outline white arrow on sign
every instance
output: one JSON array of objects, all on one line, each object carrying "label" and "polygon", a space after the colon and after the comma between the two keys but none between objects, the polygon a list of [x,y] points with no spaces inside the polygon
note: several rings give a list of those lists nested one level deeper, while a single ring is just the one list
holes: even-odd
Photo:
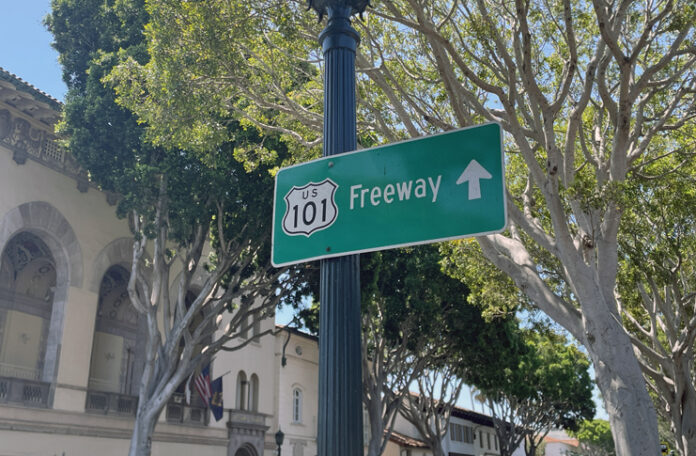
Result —
[{"label": "white arrow on sign", "polygon": [[458,185],[468,181],[468,198],[469,200],[481,198],[480,179],[491,179],[492,175],[475,160],[471,160],[471,161],[459,177],[455,183]]}]

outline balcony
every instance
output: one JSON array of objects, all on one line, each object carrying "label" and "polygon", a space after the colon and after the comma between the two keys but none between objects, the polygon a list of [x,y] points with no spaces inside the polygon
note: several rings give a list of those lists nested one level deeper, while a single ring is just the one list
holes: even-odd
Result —
[{"label": "balcony", "polygon": [[7,377],[0,377],[0,403],[16,404],[28,407],[44,408],[48,408],[48,401],[50,388],[50,384],[48,383],[28,379]]},{"label": "balcony", "polygon": [[234,409],[225,409],[228,413],[228,426],[255,428],[266,428],[265,421],[266,415],[256,412]]},{"label": "balcony", "polygon": [[181,393],[175,393],[167,404],[166,411],[166,422],[173,423],[196,426],[206,426],[209,421],[209,415],[207,407],[203,406],[201,400],[194,400],[192,404],[186,404],[185,395]]},{"label": "balcony", "polygon": [[90,413],[99,413],[108,415],[131,416],[135,416],[137,409],[138,397],[116,393],[95,391],[87,390],[86,411]]}]

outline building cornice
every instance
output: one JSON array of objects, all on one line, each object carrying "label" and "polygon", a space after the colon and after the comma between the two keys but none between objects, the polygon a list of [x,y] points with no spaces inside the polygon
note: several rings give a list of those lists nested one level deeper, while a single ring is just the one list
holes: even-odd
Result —
[{"label": "building cornice", "polygon": [[[35,107],[28,110],[31,112],[43,109],[59,112],[62,108],[62,103],[58,100],[25,81],[18,76],[0,67],[0,99],[7,97],[10,99],[18,99],[27,100],[22,94],[29,95],[36,103]],[[21,94],[11,94],[12,89]],[[23,101],[20,105],[25,106],[27,102]]]},{"label": "building cornice", "polygon": [[[32,160],[75,180],[77,189],[81,192],[87,192],[90,187],[96,189],[95,185],[90,182],[87,174],[80,166],[73,156],[59,144],[58,139],[54,132],[54,126],[61,116],[62,103],[0,67],[0,146],[8,150],[17,164],[24,165],[27,160]],[[117,195],[105,191],[107,202],[113,206],[117,200]]]},{"label": "building cornice", "polygon": [[[3,405],[0,409],[0,430],[7,430],[48,434],[97,437],[102,438],[130,439],[132,435],[133,419],[85,413],[67,412],[48,409],[30,409]],[[157,424],[157,429],[153,436],[153,441],[158,442],[184,443],[227,447],[227,430],[219,428],[179,425],[161,422]]]}]

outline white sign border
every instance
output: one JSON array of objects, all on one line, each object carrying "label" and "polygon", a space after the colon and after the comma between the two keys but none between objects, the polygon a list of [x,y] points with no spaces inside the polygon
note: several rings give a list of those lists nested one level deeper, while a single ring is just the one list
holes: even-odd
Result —
[{"label": "white sign border", "polygon": [[[503,128],[499,122],[487,122],[485,123],[434,134],[381,145],[366,149],[362,149],[318,158],[313,160],[284,167],[277,171],[274,186],[273,219],[271,229],[272,238],[271,243],[271,264],[277,268],[324,259],[334,258],[338,257],[378,251],[412,246],[429,244],[501,233],[508,227],[507,195],[505,183],[505,152],[503,146]],[[435,239],[406,243],[389,245],[338,253],[328,253],[312,257],[280,263],[274,262],[276,214],[278,175],[282,171],[312,163],[323,161],[360,153],[366,153],[389,146],[427,139],[433,137],[457,133],[466,130],[480,128],[491,124],[498,125],[500,131],[501,179],[502,187],[504,224],[501,228],[489,231]]]}]

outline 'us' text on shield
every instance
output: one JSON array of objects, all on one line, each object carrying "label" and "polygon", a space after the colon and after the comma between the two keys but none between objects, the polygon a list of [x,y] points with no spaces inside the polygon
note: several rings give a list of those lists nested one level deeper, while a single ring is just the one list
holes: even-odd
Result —
[{"label": "'us' text on shield", "polygon": [[283,219],[282,226],[284,232],[289,235],[303,235],[308,237],[314,232],[330,227],[338,217],[338,210],[335,200],[335,194],[338,187],[331,179],[328,178],[319,183],[311,182],[301,187],[293,186],[291,190],[285,195],[286,209]]}]

